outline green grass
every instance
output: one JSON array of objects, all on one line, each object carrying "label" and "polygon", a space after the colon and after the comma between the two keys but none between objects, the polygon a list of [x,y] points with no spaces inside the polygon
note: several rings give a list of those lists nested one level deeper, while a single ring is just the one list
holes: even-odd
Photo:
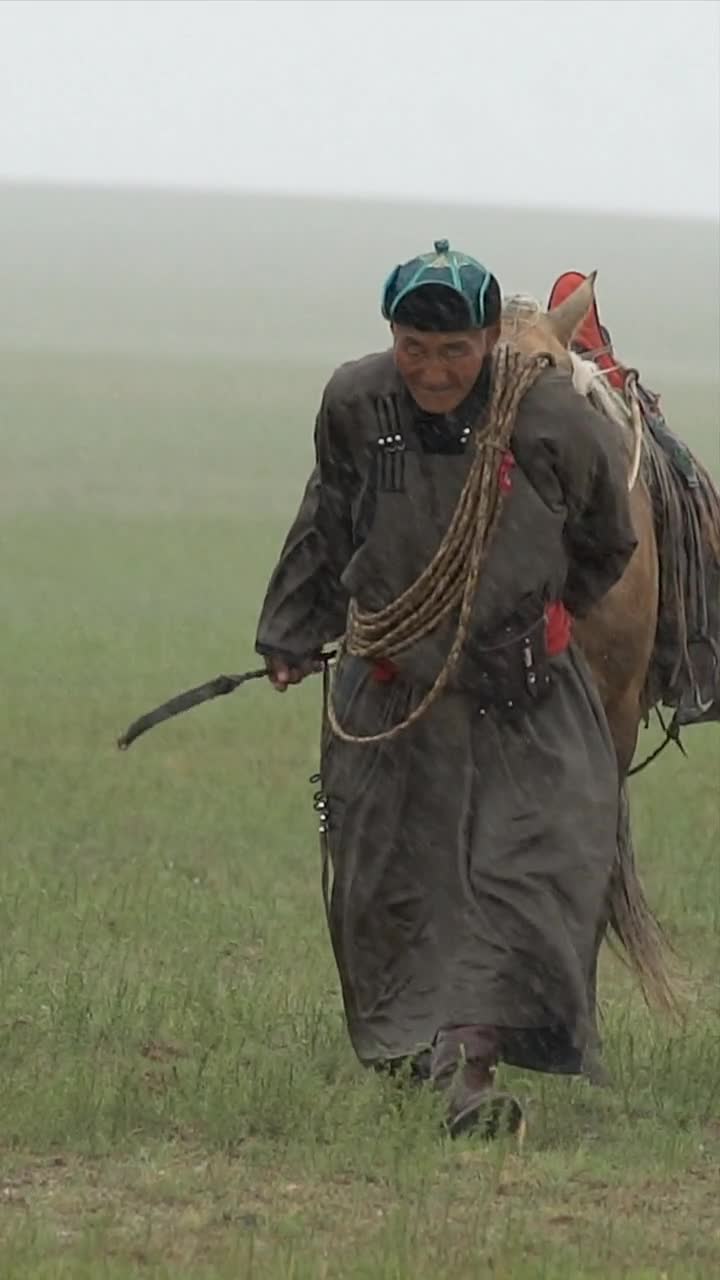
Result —
[{"label": "green grass", "polygon": [[[679,949],[691,986],[686,1025],[677,1028],[645,1012],[631,979],[611,956],[605,957],[602,992],[611,1089],[507,1072],[528,1103],[530,1131],[525,1151],[446,1143],[439,1137],[437,1102],[362,1073],[348,1048],[323,916],[310,777],[317,764],[319,689],[310,683],[283,700],[255,686],[164,726],[121,756],[113,740],[134,716],[178,690],[226,669],[251,666],[254,626],[268,572],[303,482],[322,372],[16,355],[2,358],[4,470],[0,478],[3,644],[2,859],[0,865],[0,1274],[3,1280],[160,1280],[320,1280],[475,1280],[653,1280],[711,1276],[720,1255],[720,984],[719,734],[712,727],[687,734],[688,761],[670,752],[632,785],[637,847],[651,896]],[[712,462],[714,402],[711,389],[674,387],[666,399],[679,430]]]}]

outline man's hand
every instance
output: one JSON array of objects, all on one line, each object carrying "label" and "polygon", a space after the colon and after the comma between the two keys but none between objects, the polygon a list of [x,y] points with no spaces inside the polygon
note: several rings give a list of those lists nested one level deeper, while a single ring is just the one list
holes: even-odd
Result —
[{"label": "man's hand", "polygon": [[298,684],[309,675],[319,673],[322,669],[322,661],[316,658],[299,659],[291,663],[277,657],[266,657],[265,661],[271,683],[276,691],[285,692],[289,686]]}]

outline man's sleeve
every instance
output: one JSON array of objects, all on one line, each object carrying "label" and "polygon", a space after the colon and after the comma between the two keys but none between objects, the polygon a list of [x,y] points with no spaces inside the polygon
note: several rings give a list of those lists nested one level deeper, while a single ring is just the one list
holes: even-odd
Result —
[{"label": "man's sleeve", "polygon": [[306,486],[298,512],[287,536],[267,589],[257,629],[256,650],[263,655],[275,655],[289,660],[312,655],[344,633],[348,600],[341,583],[341,576],[353,553],[351,499],[355,475],[352,457],[344,445],[326,391],[315,425],[315,465]]},{"label": "man's sleeve", "polygon": [[637,537],[633,526],[628,487],[629,462],[627,449],[619,426],[595,411],[582,396],[572,392],[569,399],[566,426],[557,454],[558,473],[567,509],[565,536],[569,564],[563,601],[568,610],[577,617],[584,617],[621,578],[637,546]]}]

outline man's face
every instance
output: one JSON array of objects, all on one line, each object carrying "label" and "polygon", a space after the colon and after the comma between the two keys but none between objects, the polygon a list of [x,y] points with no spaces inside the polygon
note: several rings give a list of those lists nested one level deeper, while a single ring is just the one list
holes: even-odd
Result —
[{"label": "man's face", "polygon": [[430,333],[399,325],[392,325],[395,364],[416,403],[426,412],[439,415],[450,413],[463,401],[472,389],[480,373],[484,360],[499,338],[499,327],[481,330],[471,329],[448,333]]}]

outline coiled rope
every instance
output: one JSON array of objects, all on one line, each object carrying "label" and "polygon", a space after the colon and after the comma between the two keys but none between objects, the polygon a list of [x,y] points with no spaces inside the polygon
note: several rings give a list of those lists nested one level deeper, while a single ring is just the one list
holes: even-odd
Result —
[{"label": "coiled rope", "polygon": [[499,480],[503,456],[508,450],[520,402],[544,369],[554,362],[548,355],[526,356],[503,344],[494,349],[490,404],[485,427],[474,435],[475,453],[450,524],[431,562],[412,584],[390,604],[374,613],[361,610],[355,599],[350,602],[346,631],[338,650],[338,660],[345,654],[369,660],[392,659],[402,654],[432,632],[459,605],[458,625],[448,655],[432,687],[404,720],[379,733],[364,737],[351,734],[340,725],[334,706],[332,682],[328,692],[327,715],[332,732],[345,743],[370,744],[389,741],[416,723],[432,706],[445,689],[455,669],[465,642],[479,577],[502,512],[504,492]]}]

